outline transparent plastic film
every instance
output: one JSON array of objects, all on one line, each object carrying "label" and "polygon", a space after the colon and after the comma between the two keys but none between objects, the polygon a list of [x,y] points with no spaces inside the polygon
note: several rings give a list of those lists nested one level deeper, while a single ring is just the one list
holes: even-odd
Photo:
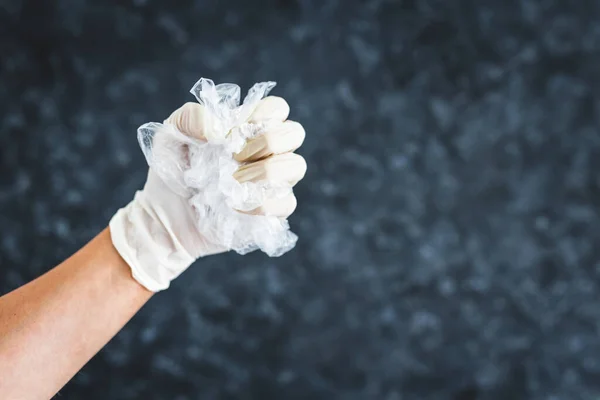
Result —
[{"label": "transparent plastic film", "polygon": [[150,168],[172,191],[186,199],[195,211],[196,218],[195,225],[199,233],[209,242],[243,254],[259,249],[271,256],[280,256],[294,247],[298,237],[290,231],[287,220],[276,216],[259,215],[252,213],[267,199],[283,198],[293,191],[288,183],[265,180],[256,182],[238,182],[233,175],[241,165],[232,157],[240,151],[248,140],[262,134],[269,121],[257,123],[247,122],[259,102],[275,85],[274,81],[254,84],[240,105],[241,91],[238,85],[230,84],[214,84],[211,80],[202,78],[194,85],[191,92],[203,107],[203,139],[191,137],[181,132],[171,123],[147,123],[138,128],[138,140]]}]

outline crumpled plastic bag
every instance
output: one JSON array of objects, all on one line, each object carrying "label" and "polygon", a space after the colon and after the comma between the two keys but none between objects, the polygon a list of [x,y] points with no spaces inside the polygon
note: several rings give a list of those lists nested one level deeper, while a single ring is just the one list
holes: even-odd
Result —
[{"label": "crumpled plastic bag", "polygon": [[212,243],[243,254],[259,249],[272,257],[279,256],[294,248],[298,236],[290,231],[287,220],[276,216],[254,215],[244,213],[260,206],[266,198],[283,198],[293,190],[288,183],[267,181],[239,183],[232,175],[241,164],[233,159],[233,154],[239,152],[248,140],[262,134],[266,127],[277,122],[268,120],[253,124],[247,121],[259,102],[275,86],[275,82],[262,82],[254,84],[240,105],[241,90],[239,86],[227,83],[215,85],[212,80],[201,78],[190,91],[204,108],[204,140],[184,135],[172,124],[148,123],[138,128],[138,140],[149,166],[171,190],[187,199],[195,211],[197,230]]}]

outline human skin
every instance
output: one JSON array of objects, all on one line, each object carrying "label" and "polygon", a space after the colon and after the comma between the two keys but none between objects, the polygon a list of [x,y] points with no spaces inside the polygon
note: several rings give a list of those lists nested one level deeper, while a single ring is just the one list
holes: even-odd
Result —
[{"label": "human skin", "polygon": [[132,317],[154,295],[132,278],[129,267],[114,248],[107,228],[64,262],[38,278],[0,298],[0,392],[5,399],[26,400],[49,399],[81,369]]}]

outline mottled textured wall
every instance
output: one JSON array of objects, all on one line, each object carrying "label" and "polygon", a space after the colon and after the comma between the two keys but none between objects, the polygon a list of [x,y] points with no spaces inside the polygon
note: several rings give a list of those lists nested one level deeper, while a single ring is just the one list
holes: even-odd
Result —
[{"label": "mottled textured wall", "polygon": [[278,80],[274,93],[289,99],[293,118],[304,123],[308,137],[300,152],[308,161],[308,174],[296,191],[300,204],[290,223],[301,238],[296,250],[278,259],[230,254],[201,259],[168,291],[155,296],[134,320],[61,392],[64,399],[348,399],[416,400],[597,399],[600,394],[600,31],[600,1],[589,0],[216,1],[34,1],[0,0],[0,293],[5,293],[48,270],[90,239],[143,183],[147,169],[135,138],[136,127],[147,121],[161,120],[190,97],[188,89],[201,76],[248,86],[257,80]]}]

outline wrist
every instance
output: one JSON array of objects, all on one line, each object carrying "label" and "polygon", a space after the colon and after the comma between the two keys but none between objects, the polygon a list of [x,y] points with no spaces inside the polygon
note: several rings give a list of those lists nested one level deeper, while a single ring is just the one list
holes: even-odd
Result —
[{"label": "wrist", "polygon": [[118,287],[126,288],[127,287],[133,288],[141,293],[153,294],[155,292],[150,290],[139,282],[133,275],[130,266],[123,258],[112,242],[112,233],[109,226],[95,238],[93,242],[98,242],[97,247],[102,248],[103,260],[107,259],[109,260],[108,264],[116,266],[111,274],[112,278],[112,285]]},{"label": "wrist", "polygon": [[132,277],[139,283],[150,291],[156,292],[167,289],[171,281],[187,268],[195,259],[179,242],[167,224],[163,223],[164,218],[152,208],[146,200],[143,191],[139,191],[127,206],[117,211],[111,220],[109,225],[113,246],[130,268]]}]

